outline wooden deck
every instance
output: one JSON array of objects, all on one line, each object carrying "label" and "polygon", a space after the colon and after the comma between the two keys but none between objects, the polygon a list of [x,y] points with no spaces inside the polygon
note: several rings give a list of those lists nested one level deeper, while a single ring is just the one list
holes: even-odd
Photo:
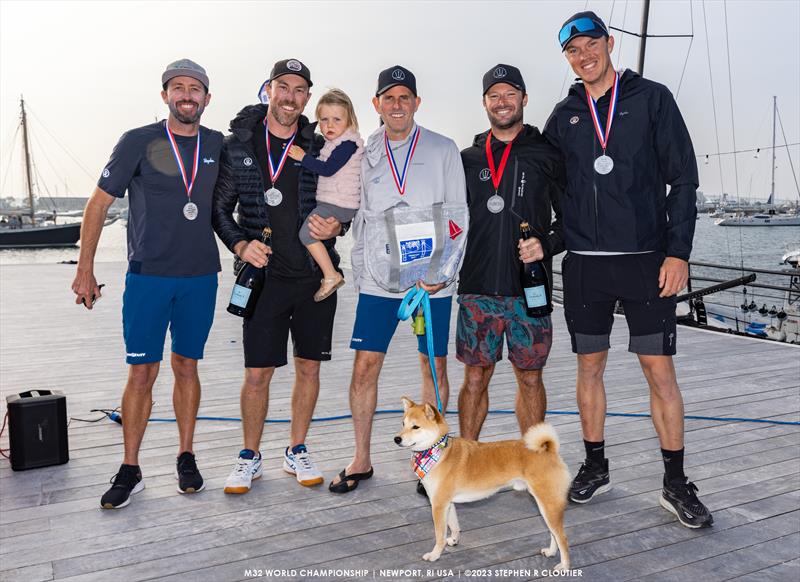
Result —
[{"label": "wooden deck", "polygon": [[[263,441],[265,475],[246,496],[224,496],[221,488],[242,442],[239,422],[199,421],[195,451],[208,488],[198,495],[178,496],[173,475],[178,435],[174,423],[151,423],[140,456],[147,487],[125,510],[101,511],[98,500],[122,458],[121,427],[106,420],[92,425],[72,420],[69,430],[71,461],[66,465],[14,473],[6,461],[0,462],[0,580],[32,582],[51,580],[244,580],[286,569],[271,579],[352,580],[529,580],[556,563],[537,554],[549,539],[544,524],[528,494],[506,491],[486,501],[461,506],[462,542],[431,565],[420,558],[433,546],[433,528],[427,500],[416,494],[408,453],[393,445],[400,415],[380,415],[373,431],[375,477],[350,494],[338,497],[323,487],[305,490],[281,470],[281,454],[289,436],[286,424],[268,424]],[[687,471],[715,518],[714,528],[696,531],[683,528],[658,503],[663,465],[650,419],[609,417],[606,438],[614,490],[585,506],[570,506],[565,518],[574,567],[582,580],[799,580],[800,572],[800,426],[692,420],[686,420]],[[125,377],[120,312],[124,264],[98,264],[98,280],[107,283],[104,296],[92,314],[71,304],[72,265],[0,267],[0,412],[4,412],[6,395],[33,388],[58,389],[67,393],[70,417],[93,418],[90,409],[117,407]],[[687,414],[800,421],[800,352],[797,348],[681,328],[677,364]],[[232,279],[227,263],[219,291],[217,317],[201,368],[203,392],[200,415],[237,417],[242,366],[240,321],[224,312]],[[355,305],[352,285],[341,291],[332,362],[325,364],[317,416],[346,414],[352,356],[348,346]],[[627,330],[623,321],[617,321],[606,379],[609,412],[648,412],[648,392],[634,357],[625,351]],[[400,395],[418,396],[419,374],[413,339],[406,323],[400,325],[381,377],[378,409],[398,409]],[[550,411],[575,411],[574,363],[561,310],[555,311],[555,342],[545,376]],[[307,444],[328,481],[348,462],[353,448],[350,420],[314,423]],[[577,416],[549,414],[561,438],[563,456],[573,472],[584,455]],[[291,364],[277,372],[271,390],[269,418],[289,417]],[[509,364],[499,364],[490,389],[492,408],[512,409],[515,385]],[[491,414],[481,434],[485,440],[516,437],[518,431],[514,415]],[[171,374],[165,368],[155,386],[153,417],[171,417]],[[455,394],[461,379],[460,364],[451,356],[449,376]],[[489,575],[468,576],[475,568]]]}]

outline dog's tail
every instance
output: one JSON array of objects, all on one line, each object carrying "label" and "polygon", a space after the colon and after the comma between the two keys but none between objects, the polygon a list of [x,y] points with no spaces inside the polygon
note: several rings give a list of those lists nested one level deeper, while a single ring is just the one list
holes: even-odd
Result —
[{"label": "dog's tail", "polygon": [[559,440],[554,428],[550,424],[542,422],[528,429],[523,438],[525,444],[528,449],[534,452],[541,453],[558,453],[559,447]]}]

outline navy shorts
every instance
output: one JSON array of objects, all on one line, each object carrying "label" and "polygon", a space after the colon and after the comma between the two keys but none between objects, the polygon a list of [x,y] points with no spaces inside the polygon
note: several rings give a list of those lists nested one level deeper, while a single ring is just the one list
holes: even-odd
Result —
[{"label": "navy shorts", "polygon": [[171,351],[181,356],[193,359],[202,359],[205,345],[213,322],[218,278],[217,273],[193,277],[167,277],[127,273],[122,310],[124,339],[126,348],[126,363],[137,364],[158,362],[162,360],[166,332],[169,327],[172,342]]},{"label": "navy shorts", "polygon": [[[350,345],[350,349],[386,353],[399,321],[397,315],[402,299],[388,298],[360,293],[356,313],[356,317]],[[447,357],[452,301],[452,297],[430,298],[435,357]],[[426,336],[418,336],[418,349],[421,354],[428,355]]]},{"label": "navy shorts", "polygon": [[319,280],[286,280],[268,277],[251,319],[243,320],[244,365],[248,368],[282,367],[287,364],[287,345],[290,332],[293,346],[293,356],[308,360],[323,361],[331,360],[332,332],[337,303],[337,292],[320,302],[315,302],[313,296],[319,288]]},{"label": "navy shorts", "polygon": [[676,328],[675,297],[659,297],[658,276],[665,254],[660,252],[602,256],[567,253],[562,262],[565,316],[571,339],[573,352],[580,354],[596,353],[608,350],[610,346],[609,339],[614,319],[613,315],[616,302],[620,302],[623,308],[630,335],[628,351],[642,355],[674,355],[676,351]]}]

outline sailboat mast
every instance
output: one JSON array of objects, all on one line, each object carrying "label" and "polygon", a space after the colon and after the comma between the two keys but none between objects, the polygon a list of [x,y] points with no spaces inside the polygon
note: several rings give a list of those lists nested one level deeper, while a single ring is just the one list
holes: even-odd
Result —
[{"label": "sailboat mast", "polygon": [[23,144],[25,157],[26,179],[26,183],[29,203],[31,222],[35,224],[34,215],[35,217],[32,180],[31,175],[31,167],[29,141],[26,114],[24,104],[24,100],[21,95],[20,103],[21,109],[21,122],[23,130]]},{"label": "sailboat mast", "polygon": [[775,176],[776,154],[775,141],[776,143],[776,125],[777,103],[777,97],[773,95],[773,128],[772,151],[772,161],[771,184],[771,191],[768,204],[774,205],[775,201],[774,199],[775,193]]},{"label": "sailboat mast", "polygon": [[646,46],[647,32],[648,27],[649,13],[650,0],[644,0],[643,7],[641,24],[639,53],[637,71],[639,75],[643,75]]}]

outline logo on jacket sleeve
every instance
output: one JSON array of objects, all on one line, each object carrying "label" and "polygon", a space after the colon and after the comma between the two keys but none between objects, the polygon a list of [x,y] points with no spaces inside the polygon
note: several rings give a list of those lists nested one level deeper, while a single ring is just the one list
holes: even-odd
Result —
[{"label": "logo on jacket sleeve", "polygon": [[108,178],[110,176],[110,172],[108,168],[105,168],[102,173],[102,177],[104,178]]},{"label": "logo on jacket sleeve", "polygon": [[578,116],[574,116],[570,118],[569,122],[573,125],[577,124],[579,122],[579,118]]},{"label": "logo on jacket sleeve", "polygon": [[479,179],[484,182],[489,180],[491,176],[491,171],[487,168],[483,168],[479,173]]},{"label": "logo on jacket sleeve", "polygon": [[243,165],[247,167],[251,166],[253,164],[253,160],[249,157],[245,157],[243,161]]}]

